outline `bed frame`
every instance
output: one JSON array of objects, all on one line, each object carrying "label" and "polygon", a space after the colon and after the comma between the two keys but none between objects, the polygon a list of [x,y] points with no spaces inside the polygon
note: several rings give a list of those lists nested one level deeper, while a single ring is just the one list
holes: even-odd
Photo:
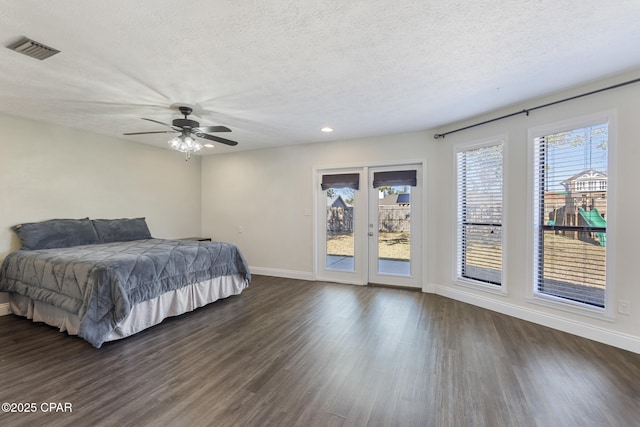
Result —
[{"label": "bed frame", "polygon": [[[167,292],[153,299],[141,302],[133,306],[130,313],[125,319],[118,323],[112,333],[106,338],[105,342],[121,339],[129,336],[160,323],[166,318],[180,315],[221,299],[240,294],[248,285],[248,280],[241,274],[223,276],[201,282]],[[12,313],[30,319],[34,322],[43,322],[71,335],[78,335],[78,331],[80,320],[79,316],[59,308],[16,293],[9,293],[9,302]]]}]

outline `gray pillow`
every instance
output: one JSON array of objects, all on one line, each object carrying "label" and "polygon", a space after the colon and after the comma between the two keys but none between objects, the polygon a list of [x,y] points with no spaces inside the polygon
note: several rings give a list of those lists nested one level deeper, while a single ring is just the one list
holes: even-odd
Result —
[{"label": "gray pillow", "polygon": [[99,240],[102,243],[148,239],[152,238],[146,222],[145,218],[134,218],[132,219],[125,218],[121,219],[94,219],[93,224],[97,232]]},{"label": "gray pillow", "polygon": [[81,245],[94,244],[99,243],[98,235],[91,221],[87,218],[81,219],[54,219],[40,222],[26,223],[14,226],[11,229],[16,232],[21,242],[22,248],[34,250],[39,249],[62,248]]}]

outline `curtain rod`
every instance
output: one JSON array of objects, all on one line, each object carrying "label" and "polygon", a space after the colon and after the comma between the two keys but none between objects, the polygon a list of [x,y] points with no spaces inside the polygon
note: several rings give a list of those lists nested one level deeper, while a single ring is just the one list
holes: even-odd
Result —
[{"label": "curtain rod", "polygon": [[545,104],[522,110],[488,120],[463,127],[450,131],[442,133],[438,133],[434,135],[434,139],[438,139],[443,138],[447,135],[465,130],[486,124],[522,114],[526,114],[528,116],[530,112],[558,104],[573,100],[598,93],[614,89],[628,85],[640,82],[640,78],[632,80],[610,86],[592,91],[566,98]]}]

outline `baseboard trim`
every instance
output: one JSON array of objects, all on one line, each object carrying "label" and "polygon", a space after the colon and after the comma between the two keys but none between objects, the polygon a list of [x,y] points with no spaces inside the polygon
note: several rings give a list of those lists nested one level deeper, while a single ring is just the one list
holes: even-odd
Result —
[{"label": "baseboard trim", "polygon": [[438,286],[439,285],[430,282],[428,283],[424,283],[422,288],[422,292],[427,293],[436,293],[436,289]]},{"label": "baseboard trim", "polygon": [[436,285],[434,290],[436,294],[520,319],[565,332],[585,338],[640,354],[640,337],[618,332],[548,313],[475,294],[458,289],[445,286]]},{"label": "baseboard trim", "polygon": [[10,314],[11,314],[10,304],[7,302],[5,303],[0,303],[0,316],[4,316]]},{"label": "baseboard trim", "polygon": [[300,271],[277,269],[261,267],[256,267],[250,266],[251,274],[261,275],[293,279],[304,280],[310,281],[314,279],[313,273]]}]

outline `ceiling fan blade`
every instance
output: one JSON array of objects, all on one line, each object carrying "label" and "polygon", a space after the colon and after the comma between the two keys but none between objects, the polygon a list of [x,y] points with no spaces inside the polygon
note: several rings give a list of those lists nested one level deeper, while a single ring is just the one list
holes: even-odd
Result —
[{"label": "ceiling fan blade", "polygon": [[196,130],[200,132],[232,132],[230,131],[232,130],[227,127],[223,126],[202,126],[204,127],[199,127],[193,130]]},{"label": "ceiling fan blade", "polygon": [[150,134],[169,133],[179,133],[176,131],[152,131],[148,132],[139,132],[127,133],[123,133],[123,135],[135,135]]},{"label": "ceiling fan blade", "polygon": [[156,123],[170,128],[176,131],[181,131],[181,128],[176,127],[170,124],[164,123],[156,120],[145,118],[141,118],[144,120]]},{"label": "ceiling fan blade", "polygon": [[219,137],[199,132],[193,134],[197,135],[195,136],[202,138],[214,141],[231,146],[234,146],[238,144],[236,141],[234,141]]}]

